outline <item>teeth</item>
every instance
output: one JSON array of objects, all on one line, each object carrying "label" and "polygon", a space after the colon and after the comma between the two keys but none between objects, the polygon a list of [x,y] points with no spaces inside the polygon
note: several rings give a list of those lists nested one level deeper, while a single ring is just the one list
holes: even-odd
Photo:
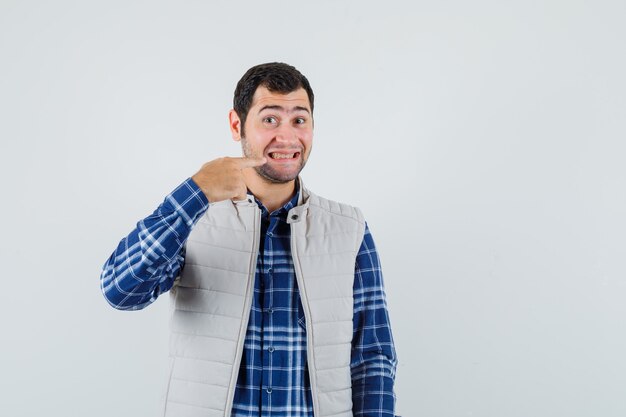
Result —
[{"label": "teeth", "polygon": [[284,154],[273,152],[275,153],[271,153],[271,157],[275,159],[290,159],[294,157],[294,154]]}]

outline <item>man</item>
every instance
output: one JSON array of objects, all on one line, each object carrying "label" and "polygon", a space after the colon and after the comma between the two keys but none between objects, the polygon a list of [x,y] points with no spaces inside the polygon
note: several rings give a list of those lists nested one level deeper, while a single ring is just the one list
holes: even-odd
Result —
[{"label": "man", "polygon": [[304,417],[393,417],[395,400],[393,389],[396,357],[387,311],[379,259],[369,230],[359,209],[319,197],[305,188],[299,176],[309,156],[312,147],[314,94],[307,79],[293,67],[279,62],[255,66],[246,72],[236,87],[229,123],[233,139],[242,143],[243,158],[220,158],[204,164],[198,172],[178,186],[150,216],[138,222],[137,228],[124,238],[102,269],[101,286],[107,301],[117,309],[130,310],[144,308],[169,289],[172,305],[169,379],[164,416],[207,417],[223,416]]}]

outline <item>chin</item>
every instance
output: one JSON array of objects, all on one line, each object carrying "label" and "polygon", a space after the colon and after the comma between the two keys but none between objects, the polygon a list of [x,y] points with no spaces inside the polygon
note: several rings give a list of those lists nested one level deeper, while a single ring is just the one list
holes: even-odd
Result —
[{"label": "chin", "polygon": [[272,183],[280,184],[287,183],[296,179],[299,174],[301,169],[294,173],[279,173],[272,170],[264,169],[264,167],[257,167],[256,170],[259,175],[263,178]]}]

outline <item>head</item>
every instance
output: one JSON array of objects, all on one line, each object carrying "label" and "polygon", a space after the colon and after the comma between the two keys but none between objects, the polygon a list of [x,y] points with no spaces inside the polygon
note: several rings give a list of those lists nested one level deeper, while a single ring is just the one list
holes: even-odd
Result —
[{"label": "head", "polygon": [[260,87],[265,87],[271,92],[285,94],[293,92],[301,88],[307,93],[311,112],[313,112],[314,102],[314,94],[307,78],[294,67],[284,63],[275,62],[257,65],[249,69],[242,77],[239,81],[234,92],[233,107],[241,121],[242,127],[242,135],[245,136],[245,124],[256,90]]},{"label": "head", "polygon": [[313,108],[314,96],[308,80],[295,67],[282,63],[267,63],[250,68],[237,84],[234,95],[234,106],[229,115],[231,131],[235,140],[241,141],[244,155],[248,157],[267,157],[267,163],[254,169],[260,176],[269,182],[284,183],[295,179],[306,163],[311,149],[313,128]]}]

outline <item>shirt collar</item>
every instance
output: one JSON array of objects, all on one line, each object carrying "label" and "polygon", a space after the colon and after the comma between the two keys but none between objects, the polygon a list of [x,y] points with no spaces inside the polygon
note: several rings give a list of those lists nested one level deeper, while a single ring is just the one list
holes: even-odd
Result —
[{"label": "shirt collar", "polygon": [[288,213],[292,208],[297,206],[300,192],[300,183],[299,178],[296,178],[295,185],[295,190],[294,194],[291,199],[280,208],[276,210],[269,214],[266,207],[262,204],[260,200],[254,197],[257,204],[262,211],[262,217],[265,217],[271,214],[279,217],[280,218],[285,219]]}]

